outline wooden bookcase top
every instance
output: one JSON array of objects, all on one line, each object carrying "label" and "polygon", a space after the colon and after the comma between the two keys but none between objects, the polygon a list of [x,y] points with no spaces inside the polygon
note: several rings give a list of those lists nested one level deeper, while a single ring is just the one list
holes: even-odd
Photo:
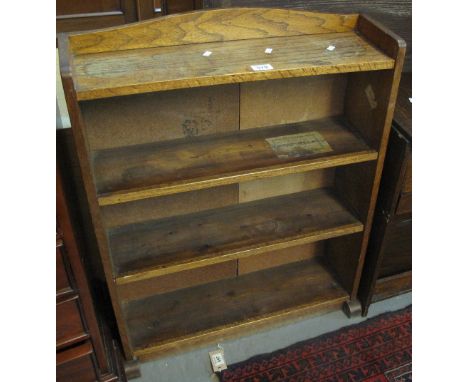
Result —
[{"label": "wooden bookcase top", "polygon": [[[64,62],[73,78],[78,101],[166,90],[263,80],[349,72],[393,69],[395,61],[372,45],[355,30],[358,19],[358,15],[337,15],[279,9],[238,8],[217,10],[208,12],[198,11],[100,31],[73,34],[61,37],[61,44],[67,45],[68,57]],[[268,70],[255,70],[252,66],[270,64]],[[271,53],[265,53],[268,48],[272,49]]]}]

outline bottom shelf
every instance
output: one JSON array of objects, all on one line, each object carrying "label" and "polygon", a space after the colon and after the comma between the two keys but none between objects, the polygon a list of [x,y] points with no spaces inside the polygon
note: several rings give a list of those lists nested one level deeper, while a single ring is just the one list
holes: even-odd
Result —
[{"label": "bottom shelf", "polygon": [[199,344],[205,341],[216,341],[248,328],[257,328],[282,320],[318,312],[325,312],[338,307],[350,297],[328,271],[318,260],[312,260],[257,272],[246,275],[165,294],[128,302],[123,306],[132,345],[136,356],[143,360],[161,353],[177,349],[181,345],[187,346]]}]

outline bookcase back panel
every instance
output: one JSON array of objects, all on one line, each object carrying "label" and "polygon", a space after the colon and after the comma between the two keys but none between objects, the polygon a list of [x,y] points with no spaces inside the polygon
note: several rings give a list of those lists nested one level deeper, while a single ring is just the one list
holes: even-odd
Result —
[{"label": "bookcase back panel", "polygon": [[278,267],[284,265],[312,259],[323,255],[325,248],[325,242],[322,241],[269,252],[256,256],[233,260],[217,264],[212,264],[205,267],[186,270],[181,272],[173,273],[127,284],[118,285],[118,290],[120,298],[125,301],[138,299],[157,294],[161,294],[208,283],[225,279],[234,278],[245,274]]},{"label": "bookcase back panel", "polygon": [[344,98],[347,80],[347,75],[325,75],[321,76],[285,79],[245,83],[240,85],[240,129],[245,129],[308,121],[342,114],[344,107]]},{"label": "bookcase back panel", "polygon": [[325,246],[325,242],[321,241],[279,250],[261,254],[257,256],[242,258],[238,260],[238,274],[241,275],[292,263],[306,260],[323,255]]},{"label": "bookcase back panel", "polygon": [[101,207],[103,221],[107,229],[157,219],[187,214],[261,199],[333,186],[335,168],[328,169],[312,171],[269,178],[229,185],[152,198],[144,199],[132,202],[110,205]]},{"label": "bookcase back panel", "polygon": [[209,265],[202,268],[191,269],[175,273],[164,275],[157,277],[128,284],[118,285],[118,289],[119,295],[122,300],[129,300],[141,298],[157,294],[167,293],[175,290],[187,288],[220,280],[225,279],[233,278],[237,276],[238,264],[236,259],[222,263]]},{"label": "bookcase back panel", "polygon": [[157,219],[197,212],[205,210],[223,207],[228,205],[237,204],[238,200],[238,184],[224,186],[153,198],[144,199],[133,202],[112,205],[101,207],[101,211],[104,223],[106,227],[110,228]]},{"label": "bookcase back panel", "polygon": [[227,10],[222,9],[208,12],[193,12],[177,15],[172,15],[168,18],[160,18],[122,27],[74,35],[70,37],[71,48],[77,55],[90,53],[120,51],[145,48],[197,44],[211,42],[223,42],[235,40],[254,39],[279,36],[286,36],[309,35],[336,32],[348,32],[354,29],[357,19],[357,15],[345,15],[318,13],[295,10],[260,8],[239,8]]},{"label": "bookcase back panel", "polygon": [[128,284],[118,285],[119,296],[123,300],[129,300],[142,298],[156,294],[160,294],[204,284],[224,279],[228,279],[254,272],[312,259],[323,255],[325,248],[325,242],[322,241],[269,252],[256,256],[209,265],[205,267],[192,269],[160,276]]},{"label": "bookcase back panel", "polygon": [[161,141],[205,135],[238,130],[239,122],[239,87],[235,85],[223,85],[204,88],[187,89],[111,98],[102,100],[84,101],[80,103],[81,110],[87,131],[88,143],[90,151]]},{"label": "bookcase back panel", "polygon": [[239,202],[247,202],[272,197],[321,188],[330,187],[334,184],[334,168],[319,170],[302,173],[294,174],[256,180],[247,182],[239,183]]}]

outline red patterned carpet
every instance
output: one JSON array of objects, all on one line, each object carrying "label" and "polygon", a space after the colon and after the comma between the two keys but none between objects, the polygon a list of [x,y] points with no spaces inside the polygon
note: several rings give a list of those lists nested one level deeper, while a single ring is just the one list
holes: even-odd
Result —
[{"label": "red patterned carpet", "polygon": [[412,312],[410,306],[402,310],[384,314],[355,325],[302,342],[272,353],[254,357],[249,360],[233,365],[221,373],[221,382],[268,382],[272,381],[291,382],[405,382],[412,381],[411,361],[412,357],[412,339],[411,335],[412,321]]}]

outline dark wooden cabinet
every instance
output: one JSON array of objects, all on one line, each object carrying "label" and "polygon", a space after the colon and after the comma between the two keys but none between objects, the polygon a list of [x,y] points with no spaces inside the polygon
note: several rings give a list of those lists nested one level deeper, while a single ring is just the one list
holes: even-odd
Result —
[{"label": "dark wooden cabinet", "polygon": [[56,5],[56,29],[57,33],[103,28],[125,24],[169,14],[191,11],[202,7],[202,0],[83,0],[79,1],[67,0],[57,0]]},{"label": "dark wooden cabinet", "polygon": [[79,1],[65,0],[57,0],[56,5],[56,29],[57,33],[101,28],[119,25],[137,21],[137,6],[138,0],[83,0]]},{"label": "dark wooden cabinet", "polygon": [[381,185],[369,247],[359,293],[360,298],[363,304],[363,311],[365,315],[371,303],[411,290],[412,220],[412,153],[411,96],[411,73],[404,73],[401,80],[387,152],[382,178]]},{"label": "dark wooden cabinet", "polygon": [[57,214],[56,254],[56,363],[57,381],[64,382],[125,381],[120,365],[120,358],[116,344],[111,338],[107,331],[106,325],[99,317],[95,309],[91,292],[75,233],[62,179],[60,172],[57,170],[56,208]]}]

